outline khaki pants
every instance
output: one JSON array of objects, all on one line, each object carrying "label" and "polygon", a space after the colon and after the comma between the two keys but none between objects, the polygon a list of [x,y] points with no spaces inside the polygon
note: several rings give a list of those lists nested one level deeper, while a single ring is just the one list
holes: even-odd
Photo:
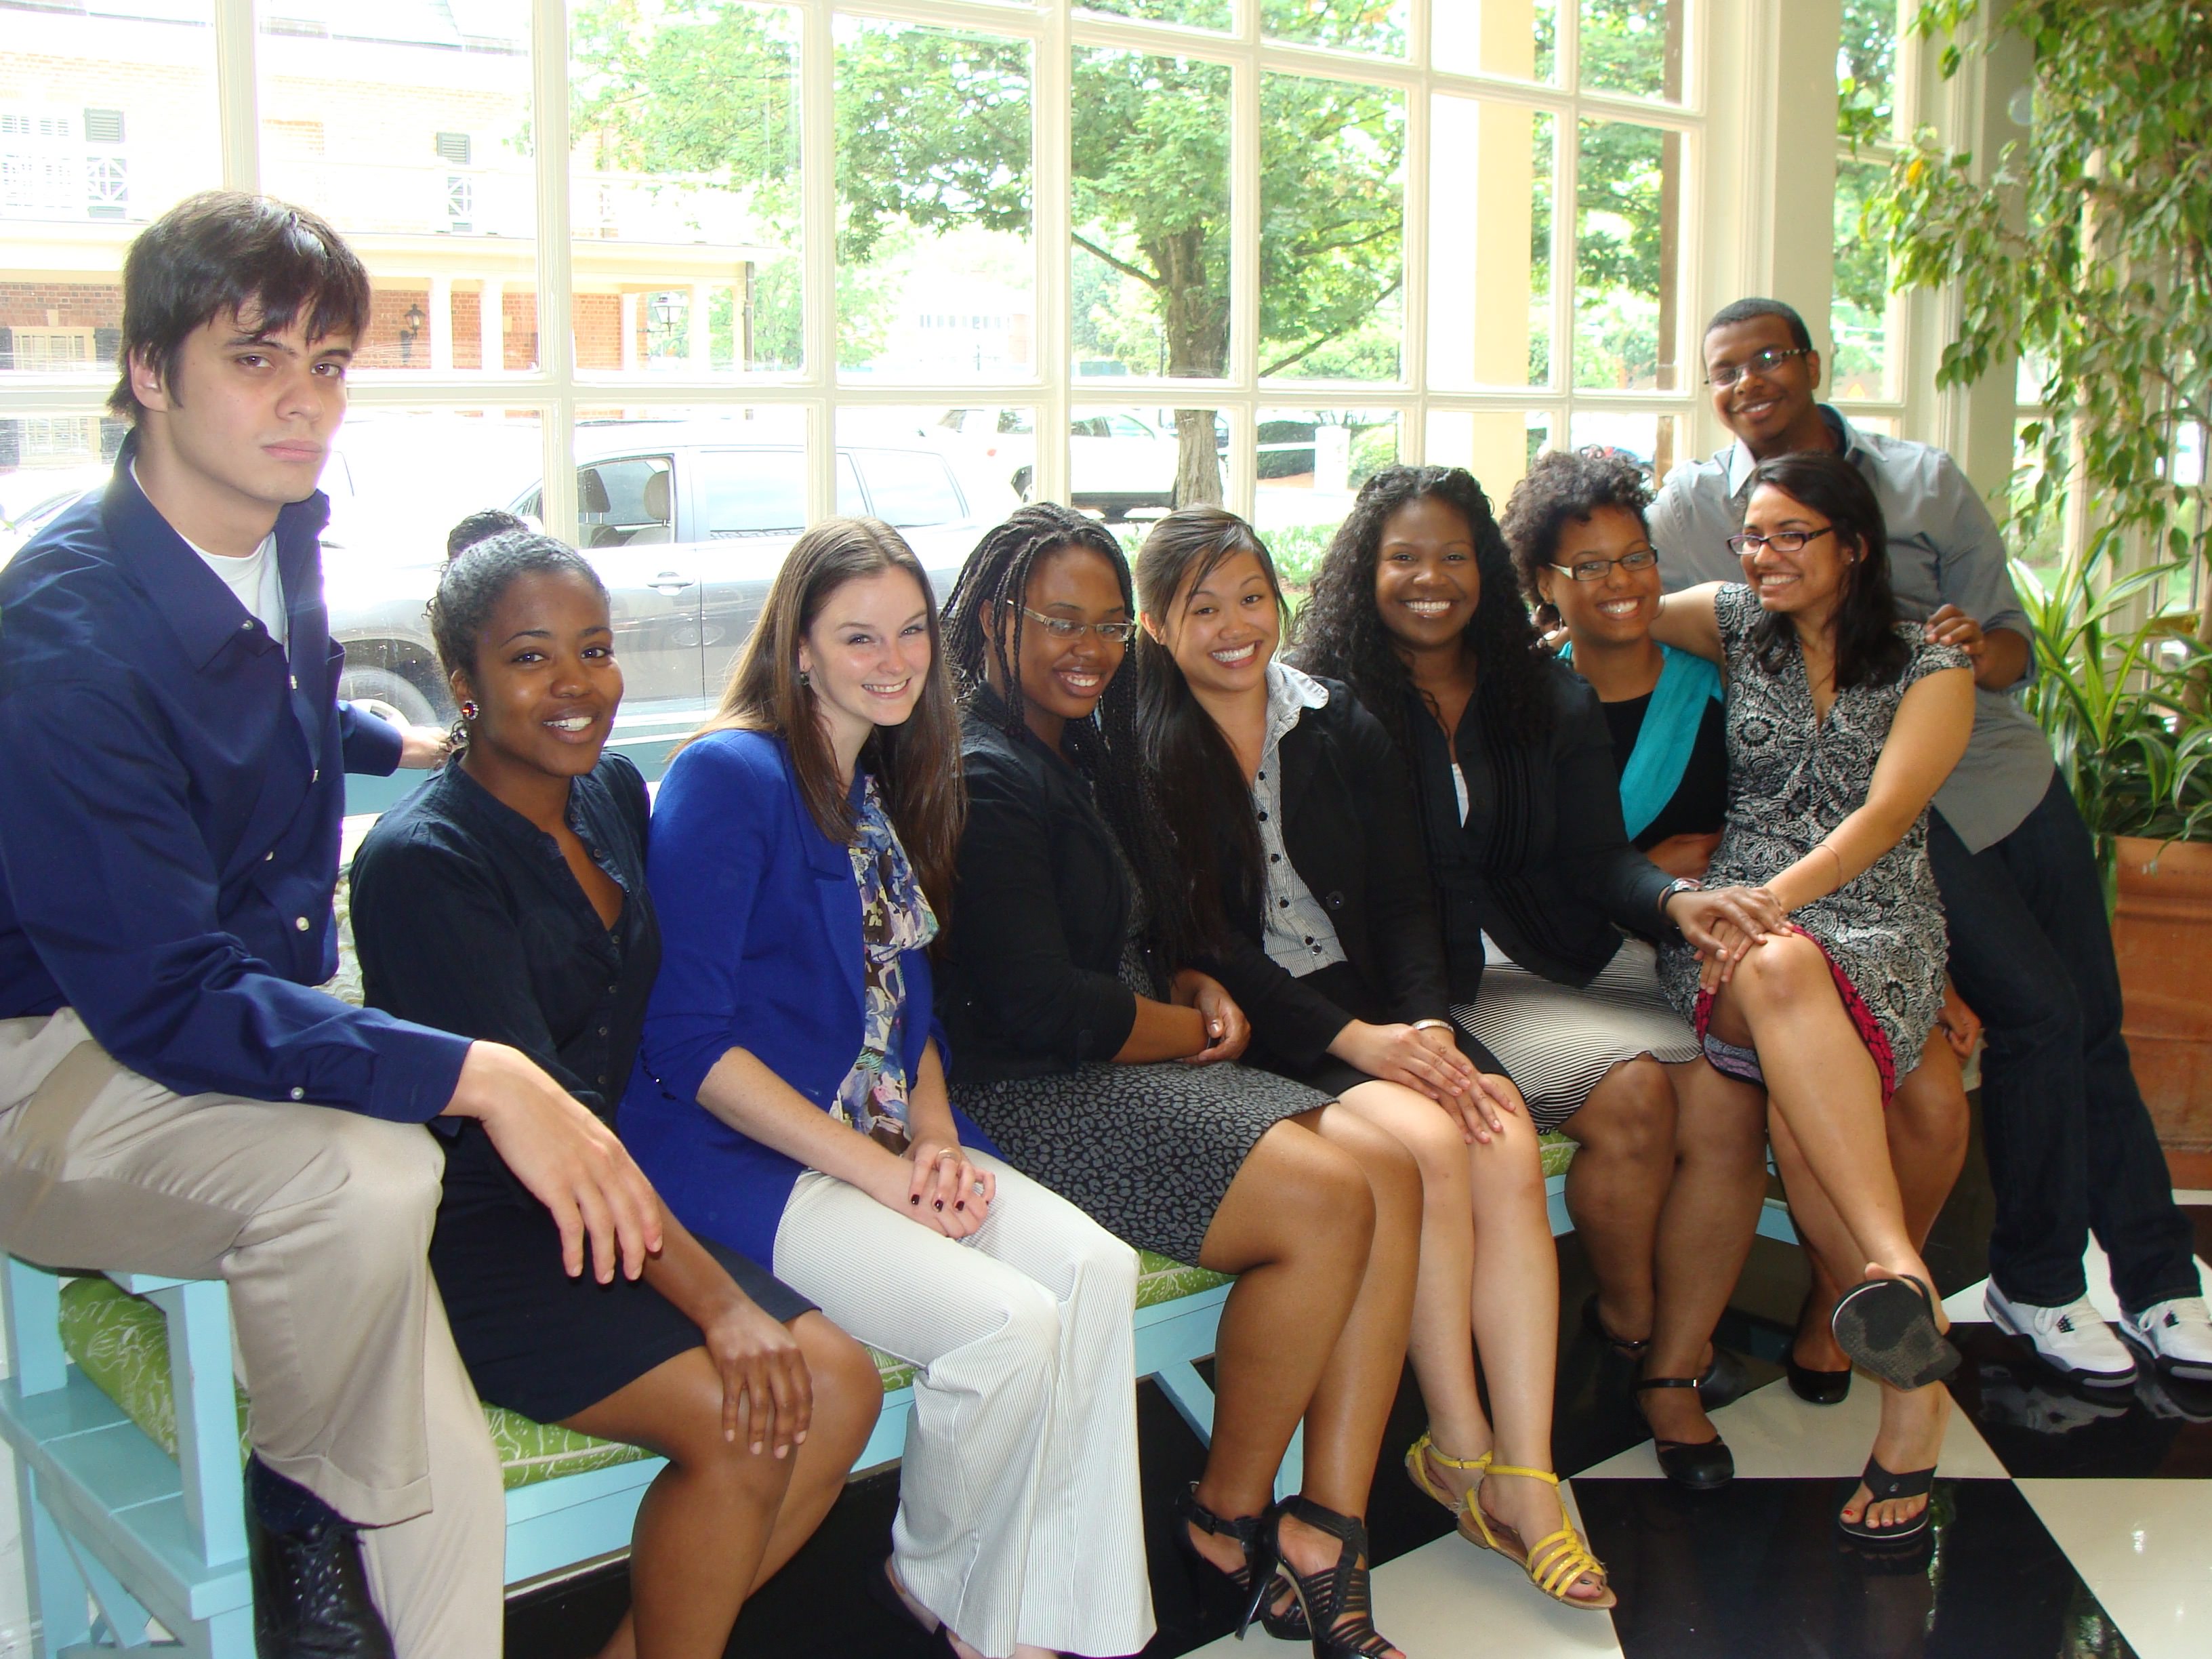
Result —
[{"label": "khaki pants", "polygon": [[49,1267],[100,1268],[227,1280],[238,1352],[251,1398],[250,1439],[263,1460],[359,1524],[371,1585],[404,1659],[497,1655],[502,1638],[503,1499],[499,1464],[429,1275],[425,1255],[439,1198],[443,1153],[429,1131],[337,1109],[204,1095],[182,1097],[120,1066],[94,1042],[72,1010],[0,1023],[0,1249]]}]

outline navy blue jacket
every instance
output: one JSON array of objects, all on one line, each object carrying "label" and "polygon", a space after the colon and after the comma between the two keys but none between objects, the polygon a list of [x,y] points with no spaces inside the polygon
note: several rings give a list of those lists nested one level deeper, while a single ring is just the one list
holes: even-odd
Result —
[{"label": "navy blue jacket", "polygon": [[282,509],[275,529],[290,649],[288,654],[149,501],[129,471],[136,440],[126,442],[108,490],[70,509],[22,548],[0,574],[0,1019],[75,1009],[94,1040],[119,1063],[174,1091],[320,1103],[396,1121],[428,1121],[448,1103],[467,1048],[466,1041],[348,1005],[315,989],[337,970],[334,898],[346,769],[390,774],[400,757],[398,730],[335,697],[343,650],[329,639],[318,538],[329,514],[321,493]]}]

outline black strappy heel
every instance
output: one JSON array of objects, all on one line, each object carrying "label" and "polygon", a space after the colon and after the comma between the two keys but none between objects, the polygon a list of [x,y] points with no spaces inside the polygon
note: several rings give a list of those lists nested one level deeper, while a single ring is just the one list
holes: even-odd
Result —
[{"label": "black strappy heel", "polygon": [[[1718,1432],[1708,1442],[1686,1442],[1662,1438],[1654,1432],[1653,1446],[1663,1474],[1670,1480],[1691,1491],[1711,1491],[1728,1484],[1735,1475],[1732,1454]],[[1637,1394],[1656,1389],[1697,1390],[1699,1379],[1681,1377],[1645,1377],[1635,1383]],[[1639,1396],[1637,1403],[1649,1426],[1650,1420]]]},{"label": "black strappy heel", "polygon": [[[1173,1507],[1175,1545],[1192,1569],[1193,1589],[1202,1616],[1209,1616],[1224,1604],[1208,1587],[1224,1584],[1232,1591],[1224,1608],[1231,1616],[1240,1619],[1239,1630],[1250,1620],[1243,1616],[1251,1600],[1252,1562],[1257,1540],[1267,1521],[1266,1514],[1226,1519],[1215,1514],[1196,1500],[1197,1482],[1192,1482]],[[1262,1607],[1259,1615],[1262,1627],[1272,1636],[1291,1641],[1305,1641],[1310,1633],[1302,1611],[1294,1598],[1280,1611]],[[1243,1553],[1244,1564],[1232,1570],[1224,1570],[1199,1550],[1190,1534],[1193,1528],[1209,1534],[1235,1540]]]},{"label": "black strappy heel", "polygon": [[[1277,1581],[1288,1586],[1304,1617],[1315,1659],[1379,1659],[1399,1650],[1373,1626],[1370,1568],[1360,1562],[1368,1547],[1364,1523],[1296,1495],[1270,1506],[1255,1543],[1252,1561],[1253,1586],[1237,1632],[1240,1640]],[[1280,1553],[1279,1525],[1286,1516],[1339,1540],[1340,1554],[1333,1566],[1310,1575],[1300,1575]]]}]

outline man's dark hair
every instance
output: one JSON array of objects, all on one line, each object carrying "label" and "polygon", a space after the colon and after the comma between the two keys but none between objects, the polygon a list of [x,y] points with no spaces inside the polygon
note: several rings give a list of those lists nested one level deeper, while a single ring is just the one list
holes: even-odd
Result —
[{"label": "man's dark hair", "polygon": [[143,411],[131,385],[133,355],[149,362],[174,396],[174,378],[185,343],[194,331],[220,316],[235,313],[256,333],[276,334],[302,319],[310,341],[365,332],[370,312],[371,280],[358,258],[322,218],[302,209],[242,191],[216,191],[190,197],[155,221],[132,242],[125,259],[118,380],[108,404],[118,417],[135,420]]},{"label": "man's dark hair", "polygon": [[1716,330],[1767,317],[1781,319],[1790,329],[1793,345],[1801,349],[1812,350],[1814,343],[1802,317],[1794,307],[1779,301],[1760,297],[1747,297],[1731,303],[1715,313],[1705,327],[1705,335],[1709,337]]},{"label": "man's dark hair", "polygon": [[1533,605],[1542,602],[1539,578],[1555,562],[1559,538],[1568,523],[1585,524],[1600,508],[1613,507],[1634,518],[1648,537],[1645,517],[1653,495],[1642,467],[1630,456],[1595,447],[1576,451],[1551,451],[1539,456],[1510,495],[1499,526],[1511,551],[1524,595]]}]

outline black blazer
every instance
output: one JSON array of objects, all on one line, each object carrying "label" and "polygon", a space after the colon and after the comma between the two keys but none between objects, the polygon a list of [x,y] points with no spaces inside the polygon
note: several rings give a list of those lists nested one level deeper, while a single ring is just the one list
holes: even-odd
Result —
[{"label": "black blazer", "polygon": [[[936,982],[939,1014],[948,1035],[952,1077],[966,1082],[1041,1075],[1112,1058],[1127,1042],[1136,1019],[1135,994],[1116,977],[1130,920],[1131,893],[1116,842],[1092,803],[1090,784],[1076,769],[1025,731],[1011,737],[986,716],[972,710],[963,718],[962,752],[968,799],[951,922],[941,939]],[[987,690],[979,695],[990,714],[1004,708]]]},{"label": "black blazer", "polygon": [[1271,960],[1264,950],[1264,878],[1251,893],[1224,895],[1237,935],[1208,968],[1251,1020],[1255,1043],[1302,1072],[1317,1064],[1338,1034],[1353,1018],[1387,1022],[1449,1018],[1444,953],[1413,796],[1404,764],[1379,721],[1340,682],[1323,678],[1330,700],[1320,708],[1306,708],[1279,746],[1282,833],[1291,866],[1329,915],[1358,986],[1364,1006],[1347,1007]]},{"label": "black blazer", "polygon": [[[1496,732],[1477,700],[1469,703],[1449,749],[1442,729],[1415,693],[1407,709],[1425,836],[1442,905],[1450,993],[1455,1004],[1474,1000],[1482,971],[1484,930],[1521,966],[1557,983],[1586,986],[1620,949],[1618,927],[1650,937],[1669,931],[1657,904],[1671,878],[1630,845],[1626,836],[1608,729],[1595,690],[1565,665],[1545,664],[1552,718],[1547,732],[1531,744]],[[1470,810],[1462,825],[1449,769],[1455,757],[1466,779]]]}]

